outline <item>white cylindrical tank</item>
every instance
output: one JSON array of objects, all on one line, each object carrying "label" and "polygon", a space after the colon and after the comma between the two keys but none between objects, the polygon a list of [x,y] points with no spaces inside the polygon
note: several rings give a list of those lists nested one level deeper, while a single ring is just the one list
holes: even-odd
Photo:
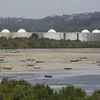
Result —
[{"label": "white cylindrical tank", "polygon": [[100,31],[96,29],[91,32],[93,33],[100,33]]},{"label": "white cylindrical tank", "polygon": [[11,32],[7,29],[4,29],[0,32],[5,33],[9,33]]},{"label": "white cylindrical tank", "polygon": [[100,34],[100,30],[98,30],[99,32]]},{"label": "white cylindrical tank", "polygon": [[17,34],[17,37],[26,37],[27,35],[27,33],[25,29],[20,29],[16,32],[20,34]]},{"label": "white cylindrical tank", "polygon": [[19,33],[26,33],[26,30],[24,29],[20,29],[16,32]]},{"label": "white cylindrical tank", "polygon": [[82,33],[90,33],[89,30],[85,29],[80,32]]},{"label": "white cylindrical tank", "polygon": [[55,33],[57,32],[53,29],[51,29],[47,31],[49,32],[47,33]]},{"label": "white cylindrical tank", "polygon": [[43,38],[47,38],[51,39],[60,40],[61,38],[60,33],[54,33],[56,32],[52,33],[54,32],[48,32],[43,34]]},{"label": "white cylindrical tank", "polygon": [[4,37],[9,38],[11,34],[11,32],[7,29],[3,29],[1,32],[0,37]]}]

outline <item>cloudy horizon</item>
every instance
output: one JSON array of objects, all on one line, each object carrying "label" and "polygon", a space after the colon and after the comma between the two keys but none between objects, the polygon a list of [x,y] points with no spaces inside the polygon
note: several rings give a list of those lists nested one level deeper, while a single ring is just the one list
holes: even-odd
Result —
[{"label": "cloudy horizon", "polygon": [[77,1],[69,0],[48,0],[50,1],[46,0],[41,0],[43,1],[37,0],[0,0],[0,17],[19,17],[28,18],[37,19],[44,18],[44,17],[52,15],[52,14],[57,15],[61,15],[65,14],[67,15],[71,14],[80,13],[100,11],[100,5],[99,7],[100,1],[100,0],[75,0]]}]

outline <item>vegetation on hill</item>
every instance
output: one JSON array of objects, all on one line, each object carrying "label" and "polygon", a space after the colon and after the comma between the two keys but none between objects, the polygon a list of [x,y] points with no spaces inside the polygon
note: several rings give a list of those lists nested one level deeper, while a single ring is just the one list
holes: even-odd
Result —
[{"label": "vegetation on hill", "polygon": [[23,28],[30,32],[30,31],[37,32],[43,32],[47,31],[51,28],[53,28],[57,31],[61,32],[64,31],[62,32],[66,31],[70,32],[75,31],[73,32],[79,31],[79,32],[84,29],[86,28],[90,30],[91,31],[98,28],[99,30],[100,28],[100,12],[94,12],[92,13],[84,13],[76,14],[68,15],[56,16],[58,15],[54,16],[49,16],[42,19],[33,19],[17,18],[0,18],[0,32],[3,29],[7,28],[8,29],[11,31],[15,32],[16,31],[20,29],[21,28]]},{"label": "vegetation on hill", "polygon": [[3,79],[0,85],[0,100],[100,100],[100,90],[97,90],[92,93],[92,95],[88,96],[86,95],[85,91],[84,91],[80,88],[75,88],[75,87],[70,85],[61,89],[61,90],[57,92],[52,89],[47,85],[41,84],[37,84],[34,86],[33,86],[27,82],[23,80],[18,80],[20,81],[14,80]]}]

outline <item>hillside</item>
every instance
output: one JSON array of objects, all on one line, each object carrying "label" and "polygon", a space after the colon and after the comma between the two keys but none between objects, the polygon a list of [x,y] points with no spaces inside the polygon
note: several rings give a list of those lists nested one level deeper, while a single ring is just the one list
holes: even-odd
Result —
[{"label": "hillside", "polygon": [[86,28],[90,30],[91,31],[96,28],[100,29],[100,12],[94,12],[92,13],[83,13],[77,14],[67,15],[57,16],[59,15],[52,16],[48,16],[42,19],[33,19],[17,18],[0,18],[0,31],[5,28],[9,29],[11,31],[16,31],[21,28],[23,28],[27,30],[28,31],[37,31],[42,32],[47,31],[51,28],[53,28],[57,31],[70,31],[68,32],[76,31],[80,31]]}]

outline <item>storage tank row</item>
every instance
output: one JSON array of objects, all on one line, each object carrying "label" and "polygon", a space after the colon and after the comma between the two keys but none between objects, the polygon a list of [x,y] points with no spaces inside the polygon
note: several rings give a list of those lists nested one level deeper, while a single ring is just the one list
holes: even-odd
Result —
[{"label": "storage tank row", "polygon": [[[24,29],[20,29],[16,32],[19,33],[26,33],[26,30]],[[6,29],[4,29],[0,32],[3,33],[10,33],[10,30]]]},{"label": "storage tank row", "polygon": [[26,30],[22,29],[20,29],[16,32],[11,32],[7,29],[3,29],[0,33],[0,37],[12,38],[21,37],[25,37],[29,38],[32,34],[32,32],[27,32]]},{"label": "storage tank row", "polygon": [[100,41],[100,30],[98,30],[96,29],[91,32],[88,32],[90,31],[86,29],[81,31],[82,32],[57,32],[53,29],[50,29],[48,32],[43,34],[43,38],[46,38],[58,40],[64,39],[65,40],[74,40],[87,41]]},{"label": "storage tank row", "polygon": [[[57,32],[53,29],[51,29],[47,32],[36,32],[39,38],[46,38],[58,40],[63,40],[61,39],[66,40],[73,40],[88,41],[100,41],[100,30],[98,30],[96,29],[91,32],[88,32],[90,31],[86,29],[81,31],[82,32]],[[21,29],[16,32],[11,32],[7,29],[3,29],[0,33],[0,37],[13,38],[19,37],[23,37],[30,38],[28,37],[32,36],[32,32],[27,32],[26,30],[22,29]]]}]

